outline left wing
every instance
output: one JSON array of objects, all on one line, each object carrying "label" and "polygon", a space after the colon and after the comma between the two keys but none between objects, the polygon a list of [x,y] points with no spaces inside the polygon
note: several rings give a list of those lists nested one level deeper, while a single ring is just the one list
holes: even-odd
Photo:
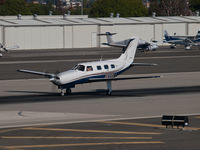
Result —
[{"label": "left wing", "polygon": [[21,69],[16,71],[25,73],[38,75],[43,76],[49,78],[60,78],[58,77],[57,76],[57,75],[49,73],[41,72],[29,70],[27,70]]},{"label": "left wing", "polygon": [[89,79],[88,83],[89,81],[89,83],[93,82],[97,82],[112,81],[126,80],[141,79],[156,78],[160,78],[160,76],[146,76],[142,77],[133,77],[121,78],[123,77],[119,78],[104,78],[106,79],[93,78]]}]

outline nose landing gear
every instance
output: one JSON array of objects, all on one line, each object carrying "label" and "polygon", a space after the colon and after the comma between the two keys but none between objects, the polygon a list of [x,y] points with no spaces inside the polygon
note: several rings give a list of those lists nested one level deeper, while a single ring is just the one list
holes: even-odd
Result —
[{"label": "nose landing gear", "polygon": [[67,95],[71,94],[71,89],[69,88],[65,89],[61,89],[61,93],[60,91],[61,96]]}]

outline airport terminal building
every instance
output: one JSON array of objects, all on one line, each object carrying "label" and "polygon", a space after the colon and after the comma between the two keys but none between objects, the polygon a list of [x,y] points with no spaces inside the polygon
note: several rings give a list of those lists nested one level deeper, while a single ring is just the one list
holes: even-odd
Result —
[{"label": "airport terminal building", "polygon": [[119,17],[99,18],[88,18],[88,16],[45,16],[17,16],[0,16],[0,42],[7,46],[18,45],[20,46],[20,49],[35,49],[76,48],[81,48],[102,47],[101,43],[106,42],[106,37],[100,36],[96,36],[101,33],[109,32],[118,33],[113,37],[115,41],[116,40],[122,40],[134,36],[138,36],[146,41],[155,40],[159,41],[163,40],[163,34],[164,30],[167,30],[169,34],[173,35],[175,32],[177,36],[178,35],[196,35],[197,31],[200,30],[200,16],[184,16],[162,17],[133,17],[123,18]]}]

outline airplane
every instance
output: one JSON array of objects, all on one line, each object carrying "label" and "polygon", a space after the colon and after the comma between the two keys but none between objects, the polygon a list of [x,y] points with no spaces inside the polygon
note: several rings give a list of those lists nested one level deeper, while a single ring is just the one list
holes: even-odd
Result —
[{"label": "airplane", "polygon": [[[101,43],[104,45],[116,47],[120,47],[125,48],[127,45],[130,39],[126,39],[121,41],[113,41],[112,36],[113,35],[117,34],[115,33],[105,32],[107,33],[101,34],[97,34],[100,36],[106,36],[107,38],[107,43]],[[139,41],[137,49],[141,51],[153,51],[157,49],[158,47],[157,41],[153,41],[153,40],[150,42],[146,42],[145,40],[139,39]]]},{"label": "airplane", "polygon": [[196,36],[176,36],[176,33],[174,33],[174,36],[169,36],[168,32],[165,29],[164,34],[165,39],[164,42],[167,43],[171,44],[170,47],[171,48],[176,48],[176,45],[184,45],[186,50],[192,49],[190,48],[193,46],[200,46],[200,32],[199,30]]},{"label": "airplane", "polygon": [[120,80],[141,79],[154,78],[158,78],[161,76],[155,76],[125,77],[116,77],[119,75],[130,68],[134,66],[154,66],[158,64],[137,63],[134,63],[134,60],[138,43],[139,39],[136,37],[132,37],[134,38],[131,38],[125,49],[125,51],[121,54],[119,58],[104,61],[102,60],[90,62],[80,63],[70,70],[66,71],[56,74],[47,73],[21,69],[16,71],[32,74],[39,75],[49,78],[50,82],[57,86],[60,91],[61,96],[63,96],[66,94],[70,94],[71,92],[71,88],[76,88],[74,87],[78,84],[90,83],[95,82],[107,82],[107,88],[106,93],[107,95],[111,95],[112,91],[112,86],[111,82]]},{"label": "airplane", "polygon": [[16,45],[10,47],[6,47],[2,44],[0,42],[0,57],[4,56],[3,55],[3,53],[8,53],[9,50],[15,49],[20,48],[18,47],[20,46]]}]

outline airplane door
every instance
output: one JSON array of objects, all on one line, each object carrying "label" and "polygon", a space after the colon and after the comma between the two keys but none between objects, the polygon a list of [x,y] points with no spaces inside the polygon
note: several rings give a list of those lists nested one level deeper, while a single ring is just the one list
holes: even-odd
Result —
[{"label": "airplane door", "polygon": [[97,47],[97,33],[96,32],[92,32],[91,35],[91,47]]}]

